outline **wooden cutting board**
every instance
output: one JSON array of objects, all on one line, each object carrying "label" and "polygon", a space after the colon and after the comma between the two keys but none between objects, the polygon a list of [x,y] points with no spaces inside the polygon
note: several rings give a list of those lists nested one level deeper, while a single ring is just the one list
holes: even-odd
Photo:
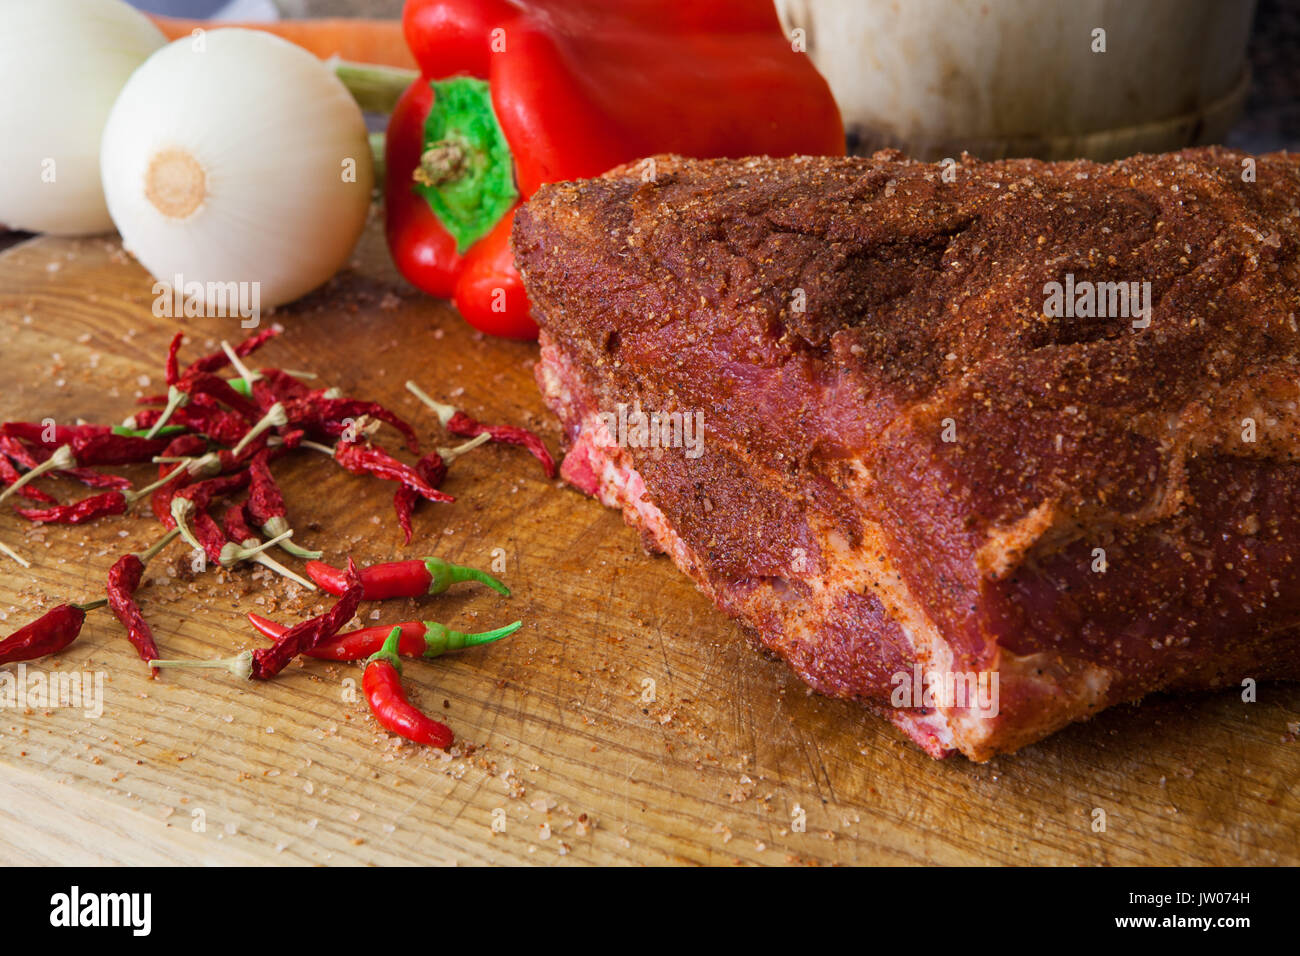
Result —
[{"label": "wooden cutting board", "polygon": [[[503,643],[405,668],[413,697],[456,729],[461,748],[451,756],[402,744],[378,730],[355,692],[359,667],[307,662],[269,684],[242,683],[220,672],[176,672],[152,682],[109,612],[92,612],[81,640],[61,656],[29,665],[30,672],[104,672],[103,716],[68,707],[0,710],[0,863],[566,863],[605,864],[860,863],[1157,864],[1300,863],[1300,687],[1262,684],[1254,704],[1232,691],[1118,707],[1014,755],[977,766],[960,757],[934,762],[857,705],[815,697],[780,664],[764,657],[663,557],[648,557],[617,515],[544,476],[524,452],[491,446],[455,463],[446,488],[460,500],[416,512],[417,540],[403,548],[392,514],[389,486],[351,476],[308,452],[280,466],[298,536],[341,562],[348,552],[363,562],[433,553],[484,568],[503,561],[512,599],[464,585],[436,599],[361,606],[364,624],[424,617],[474,631],[522,618],[527,626]],[[152,279],[111,238],[73,241],[38,238],[0,254],[0,340],[4,358],[0,418],[121,421],[138,395],[160,391],[162,357],[176,323],[152,316]],[[444,438],[401,385],[408,377],[485,419],[535,424],[557,449],[559,437],[531,382],[536,347],[475,336],[446,305],[416,294],[396,277],[373,227],[351,268],[321,292],[269,318],[287,330],[258,356],[262,364],[315,371],[350,394],[389,403],[435,442]],[[251,609],[290,622],[327,605],[255,570],[209,571],[185,581],[186,552],[174,544],[150,569],[141,602],[166,656],[214,657],[261,645],[242,616]],[[8,633],[56,603],[99,596],[109,564],[159,533],[149,518],[118,518],[87,528],[33,528],[3,508],[0,537],[33,561],[31,570],[0,564],[0,633]],[[241,335],[233,320],[189,320],[186,359]],[[78,485],[49,483],[66,500],[86,493]]]}]

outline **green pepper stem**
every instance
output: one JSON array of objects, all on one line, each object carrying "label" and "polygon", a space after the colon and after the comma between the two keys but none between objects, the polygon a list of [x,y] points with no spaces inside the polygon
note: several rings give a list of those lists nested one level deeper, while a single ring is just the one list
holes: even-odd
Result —
[{"label": "green pepper stem", "polygon": [[102,598],[88,602],[71,604],[71,606],[83,612],[85,612],[106,606],[108,602],[107,598]]},{"label": "green pepper stem", "polygon": [[363,111],[384,114],[391,113],[401,95],[419,75],[416,71],[336,60],[328,61],[335,74],[351,94]]},{"label": "green pepper stem", "polygon": [[0,501],[4,500],[16,491],[33,480],[50,471],[71,469],[76,466],[76,460],[71,448],[67,445],[62,445],[54,451],[46,461],[35,466],[17,479],[0,494]]},{"label": "green pepper stem", "polygon": [[[281,549],[294,556],[306,560],[319,560],[323,555],[322,551],[303,548],[287,538],[278,545]],[[271,538],[278,538],[291,530],[286,518],[282,516],[274,516],[263,524],[261,529],[264,534]]]},{"label": "green pepper stem", "polygon": [[373,662],[380,660],[386,660],[401,674],[401,664],[398,651],[402,630],[401,626],[395,626],[390,632],[380,650],[376,652],[367,659],[365,663],[367,667]]},{"label": "green pepper stem", "polygon": [[254,372],[247,367],[228,341],[222,340],[220,344],[232,366],[238,373],[240,378],[251,388],[252,384],[263,377],[258,373]]},{"label": "green pepper stem", "polygon": [[419,387],[415,382],[408,380],[405,384],[406,389],[414,395],[423,403],[436,413],[444,429],[450,420],[456,414],[457,408],[436,401]]},{"label": "green pepper stem", "polygon": [[423,559],[431,579],[428,594],[440,594],[454,583],[474,581],[487,585],[505,596],[510,596],[510,591],[507,586],[486,572],[477,569],[449,563],[437,557],[429,556]]},{"label": "green pepper stem", "polygon": [[449,651],[459,650],[466,647],[479,646],[497,641],[513,633],[523,625],[521,620],[494,630],[480,633],[466,633],[453,630],[433,621],[424,621],[426,649],[423,657],[430,659],[438,657]]}]

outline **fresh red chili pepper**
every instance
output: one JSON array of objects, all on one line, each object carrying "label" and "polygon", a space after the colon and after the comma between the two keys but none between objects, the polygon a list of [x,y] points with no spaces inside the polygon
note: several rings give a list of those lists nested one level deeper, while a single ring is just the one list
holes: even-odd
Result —
[{"label": "fresh red chili pepper", "polygon": [[[151,629],[133,596],[139,587],[146,564],[175,537],[177,532],[172,529],[145,552],[124,554],[109,570],[107,582],[107,597],[110,608],[126,629],[128,638],[143,660],[149,663],[159,656]],[[156,676],[156,669],[151,666],[150,677]]]},{"label": "fresh red chili pepper", "polygon": [[504,425],[488,426],[455,407],[436,401],[412,381],[406,381],[406,388],[437,414],[442,425],[451,434],[462,437],[474,437],[486,433],[493,442],[515,445],[526,448],[542,465],[548,477],[554,479],[557,474],[556,464],[543,440],[539,436],[527,429],[518,426]]},{"label": "fresh red chili pepper", "polygon": [[449,748],[455,737],[449,728],[424,714],[412,705],[401,687],[400,676],[401,665],[396,649],[401,633],[401,627],[394,627],[382,648],[368,659],[363,676],[363,691],[373,714],[383,727],[409,740],[443,749]]},{"label": "fresh red chili pepper", "polygon": [[[249,460],[250,494],[247,504],[248,514],[268,537],[275,538],[291,530],[287,518],[287,512],[282,494],[269,468],[270,450],[261,450]],[[298,557],[309,560],[321,558],[321,552],[307,549],[286,540],[281,542],[280,547]]]},{"label": "fresh red chili pepper", "polygon": [[[403,656],[433,659],[447,652],[494,642],[511,634],[522,626],[521,620],[491,631],[476,633],[465,633],[452,630],[434,621],[408,621],[396,626],[402,630],[397,651]],[[351,661],[365,659],[380,649],[391,631],[391,625],[380,625],[343,633],[309,652],[306,656],[337,661]],[[256,629],[267,637],[277,639],[287,630],[285,626],[251,612],[246,616]]]},{"label": "fresh red chili pepper", "polygon": [[[430,556],[424,558],[371,565],[359,572],[364,591],[364,600],[382,600],[398,597],[414,597],[439,594],[447,590],[453,583],[468,581],[480,582],[507,596],[511,593],[506,586],[485,571],[449,563],[439,558]],[[308,561],[305,567],[308,576],[325,591],[332,594],[340,594],[347,585],[348,577],[347,572],[319,561]]]},{"label": "fresh red chili pepper", "polygon": [[108,603],[106,598],[82,604],[65,604],[55,607],[39,618],[0,641],[0,664],[36,659],[63,650],[74,642],[79,635],[88,610],[101,607]]},{"label": "fresh red chili pepper", "polygon": [[[471,323],[493,334],[535,331],[517,287],[501,222],[543,183],[596,176],[610,168],[642,157],[671,153],[703,158],[753,155],[844,154],[844,128],[830,90],[806,55],[793,49],[769,0],[711,0],[707,3],[670,3],[648,0],[408,0],[403,28],[423,74],[399,100],[388,126],[385,194],[387,239],[397,267],[416,287],[467,306]],[[477,274],[457,290],[471,265]],[[506,311],[490,308],[501,299]]]}]

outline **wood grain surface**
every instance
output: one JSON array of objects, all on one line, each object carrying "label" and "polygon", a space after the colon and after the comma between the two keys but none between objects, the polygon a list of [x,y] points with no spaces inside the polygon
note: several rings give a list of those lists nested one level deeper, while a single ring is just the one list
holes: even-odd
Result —
[{"label": "wood grain surface", "polygon": [[[355,693],[357,665],[297,663],[271,684],[242,683],[220,672],[174,672],[152,682],[110,613],[93,611],[78,644],[26,672],[102,672],[103,715],[72,707],[0,708],[0,863],[543,864],[942,864],[1300,864],[1300,688],[1263,684],[1253,704],[1234,691],[1121,706],[1014,755],[977,766],[960,758],[932,762],[887,725],[851,704],[820,698],[759,652],[664,559],[648,557],[618,516],[545,476],[519,449],[486,447],[455,463],[446,487],[459,501],[417,510],[415,542],[404,548],[392,515],[390,486],[348,475],[309,452],[278,465],[298,537],[341,562],[347,553],[364,562],[430,553],[483,567],[503,559],[512,599],[464,585],[441,597],[361,606],[362,624],[426,617],[471,631],[524,619],[524,629],[497,645],[406,667],[413,697],[456,729],[459,745],[451,756],[401,743],[378,729]],[[152,281],[113,239],[38,239],[0,253],[0,334],[4,374],[0,418],[121,421],[138,395],[161,391],[161,361],[176,322],[152,316]],[[413,420],[426,440],[446,443],[433,420],[401,388],[408,377],[484,419],[534,424],[557,449],[560,439],[531,382],[536,347],[476,337],[446,305],[415,294],[392,273],[377,229],[369,230],[352,268],[311,298],[268,317],[287,331],[258,355],[262,364],[315,371],[350,394],[385,402]],[[150,567],[140,600],[166,656],[215,657],[262,644],[242,616],[250,610],[293,622],[329,604],[259,570],[188,572],[189,554],[175,544]],[[112,560],[153,540],[159,529],[146,514],[82,528],[33,528],[4,508],[0,537],[32,561],[31,571],[0,563],[0,634],[9,632],[58,602],[98,597]],[[233,319],[187,320],[187,358],[241,335]],[[79,485],[47,482],[66,501],[86,493]]]}]

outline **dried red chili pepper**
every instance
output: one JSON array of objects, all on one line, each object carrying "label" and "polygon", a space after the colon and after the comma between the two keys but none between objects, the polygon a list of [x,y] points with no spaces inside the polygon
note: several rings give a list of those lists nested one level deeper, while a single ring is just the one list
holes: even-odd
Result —
[{"label": "dried red chili pepper", "polygon": [[[147,460],[138,456],[153,448],[153,454],[158,450],[151,444],[145,445],[136,444],[144,440],[135,436],[115,434],[111,432],[93,433],[87,432],[79,437],[73,436],[68,444],[76,460],[88,466],[129,464]],[[0,436],[0,451],[26,467],[31,468],[49,459],[50,453],[48,446],[34,441],[34,449],[29,450],[18,437],[11,435]],[[130,488],[130,481],[124,477],[95,471],[90,467],[70,467],[55,470],[58,476],[72,478],[91,487],[108,488]],[[60,427],[66,430],[82,426]]]},{"label": "dried red chili pepper", "polygon": [[128,501],[120,491],[111,491],[67,504],[61,504],[42,509],[15,509],[17,514],[30,521],[37,523],[52,523],[76,525],[90,522],[102,517],[125,514]]},{"label": "dried red chili pepper", "polygon": [[306,399],[313,392],[310,387],[285,371],[274,368],[260,369],[261,378],[253,384],[252,391],[253,398],[259,406],[265,408],[277,401],[288,404],[298,400]]},{"label": "dried red chili pepper", "polygon": [[79,636],[87,611],[103,606],[109,602],[105,598],[80,604],[65,604],[55,607],[39,618],[0,641],[0,664],[37,659],[61,651],[73,643]]},{"label": "dried red chili pepper", "polygon": [[180,347],[184,339],[184,332],[178,331],[174,335],[169,345],[165,366],[165,380],[168,385],[174,385],[178,382],[180,377],[178,355]]},{"label": "dried red chili pepper", "polygon": [[543,440],[532,431],[518,426],[506,425],[486,425],[452,406],[437,402],[412,381],[408,381],[405,387],[437,414],[442,425],[451,434],[462,437],[472,437],[487,433],[493,442],[514,445],[526,448],[542,465],[548,478],[554,479],[558,474],[555,462]]},{"label": "dried red chili pepper", "polygon": [[34,422],[13,421],[0,424],[0,433],[37,445],[53,448],[62,445],[71,444],[76,440],[109,433],[112,427],[92,424],[70,425],[57,425],[52,422]]},{"label": "dried red chili pepper", "polygon": [[72,478],[89,487],[124,490],[129,490],[132,486],[130,480],[123,476],[98,472],[88,468],[76,468],[58,472],[58,475]]},{"label": "dried red chili pepper", "polygon": [[[364,591],[364,600],[382,600],[398,597],[415,597],[440,594],[457,582],[478,581],[509,597],[510,591],[506,586],[485,571],[449,563],[439,558],[430,556],[424,558],[371,565],[359,572]],[[339,595],[347,585],[349,573],[319,561],[308,561],[305,568],[309,577],[326,592]]]},{"label": "dried red chili pepper", "polygon": [[[287,511],[282,494],[269,468],[270,452],[264,449],[252,456],[249,463],[250,485],[250,495],[247,505],[248,514],[268,537],[278,537],[291,530],[287,520]],[[307,560],[320,559],[322,552],[309,550],[286,540],[279,545],[289,553]]]},{"label": "dried red chili pepper", "polygon": [[[430,452],[418,461],[415,466],[416,473],[432,487],[439,488],[447,476],[449,462],[491,439],[488,435],[482,435],[455,448],[438,448]],[[394,493],[393,503],[398,522],[405,536],[405,543],[409,545],[413,536],[412,514],[419,499],[418,493],[413,489],[403,486]]]},{"label": "dried red chili pepper", "polygon": [[54,451],[45,461],[35,465],[17,479],[0,493],[0,502],[42,475],[51,471],[65,470],[75,466],[75,458],[69,445],[63,445]]},{"label": "dried red chili pepper", "polygon": [[294,657],[311,650],[329,640],[354,616],[362,598],[362,587],[353,562],[349,557],[348,567],[349,583],[332,609],[324,614],[304,621],[287,630],[272,647],[242,653],[231,658],[204,661],[185,660],[153,661],[154,666],[165,667],[220,668],[228,670],[240,677],[265,680],[275,677]]},{"label": "dried red chili pepper", "polygon": [[[0,487],[6,487],[18,481],[21,476],[10,460],[3,447],[0,447]],[[57,498],[31,485],[26,485],[19,488],[19,494],[30,500],[53,504],[57,504]]]},{"label": "dried red chili pepper", "polygon": [[129,506],[137,500],[163,488],[183,466],[178,466],[172,472],[150,485],[137,491],[116,489],[68,504],[51,506],[45,509],[16,509],[17,513],[28,520],[39,523],[82,524],[107,516],[124,514]]},{"label": "dried red chili pepper", "polygon": [[263,543],[247,524],[245,504],[237,504],[229,507],[223,516],[222,527],[228,540],[222,551],[220,563],[224,567],[229,567],[238,562],[251,559],[282,575],[294,580],[314,591],[314,586],[263,553],[267,549],[273,546],[283,547],[287,538],[293,534],[292,530],[287,530]]},{"label": "dried red chili pepper", "polygon": [[78,464],[84,466],[101,466],[135,464],[149,461],[166,447],[168,438],[144,438],[112,434],[111,430],[103,433],[85,435],[73,438],[70,444]]},{"label": "dried red chili pepper", "polygon": [[372,712],[383,727],[409,740],[443,749],[449,748],[455,739],[450,728],[424,714],[410,703],[400,683],[401,662],[396,652],[402,629],[394,627],[381,649],[367,660],[363,677],[363,691]]},{"label": "dried red chili pepper", "polygon": [[228,382],[211,373],[199,373],[192,376],[187,373],[177,387],[190,396],[207,395],[239,414],[250,424],[256,422],[260,416],[260,411],[254,403],[235,390]]},{"label": "dried red chili pepper", "polygon": [[[107,597],[110,608],[126,629],[128,638],[144,661],[150,662],[158,656],[157,648],[150,628],[134,598],[134,593],[138,589],[147,563],[177,536],[177,531],[173,529],[167,532],[159,541],[143,552],[124,555],[110,569],[107,582]],[[150,677],[156,676],[156,669],[151,666]]]},{"label": "dried red chili pepper", "polygon": [[[230,363],[229,357],[223,349],[201,357],[188,366],[181,377],[214,372],[224,368]],[[234,346],[233,350],[237,356],[243,358],[251,354],[272,338],[279,334],[280,329],[272,327],[256,333]]]},{"label": "dried red chili pepper", "polygon": [[418,437],[409,423],[379,403],[347,398],[327,398],[319,394],[285,403],[286,414],[290,422],[299,427],[321,430],[333,438],[343,434],[349,421],[354,422],[363,416],[382,421],[392,426],[402,433],[407,448],[413,453],[419,453]]},{"label": "dried red chili pepper", "polygon": [[398,483],[413,490],[422,497],[430,501],[453,502],[455,498],[432,487],[411,468],[394,458],[382,449],[373,445],[340,440],[332,450],[333,458],[345,469],[357,475],[370,475]]},{"label": "dried red chili pepper", "polygon": [[[401,636],[398,647],[399,654],[407,657],[436,658],[447,652],[492,643],[513,633],[522,626],[521,620],[491,631],[476,633],[464,633],[450,629],[436,622],[419,620],[400,623]],[[343,633],[305,654],[313,658],[340,661],[360,660],[376,652],[381,648],[390,632],[392,626],[380,625]],[[260,633],[277,640],[288,628],[254,613],[248,613],[247,618]]]},{"label": "dried red chili pepper", "polygon": [[[175,477],[154,492],[151,497],[151,509],[155,517],[168,529],[175,527],[170,511],[170,503],[176,492],[193,481],[195,476],[187,469],[174,473]],[[172,440],[164,450],[163,457],[181,460],[188,458],[195,460],[207,450],[207,442],[198,435],[181,435]],[[165,464],[159,464],[159,478],[172,471]]]}]

